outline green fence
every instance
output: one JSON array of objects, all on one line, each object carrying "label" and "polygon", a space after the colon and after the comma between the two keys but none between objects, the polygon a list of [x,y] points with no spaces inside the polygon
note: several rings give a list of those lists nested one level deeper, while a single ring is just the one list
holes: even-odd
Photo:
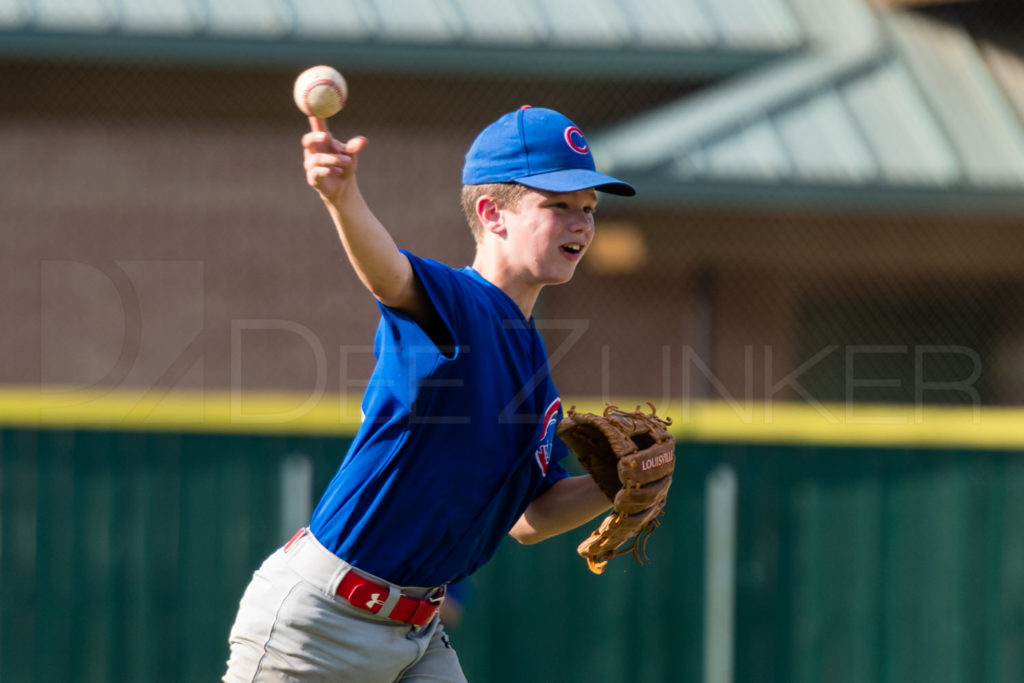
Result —
[{"label": "green fence", "polygon": [[[680,443],[677,474],[663,526],[647,546],[652,563],[641,568],[625,557],[613,561],[604,575],[593,576],[573,551],[584,530],[529,548],[507,542],[493,561],[472,578],[473,597],[453,637],[470,681],[698,681],[711,679],[760,682],[1021,681],[1024,674],[1024,460],[1013,450],[923,449]],[[348,441],[343,437],[255,436],[25,428],[0,430],[0,681],[215,681],[227,656],[227,634],[240,594],[257,563],[288,535],[295,516],[288,499],[322,491]],[[735,547],[731,602],[707,603],[708,487],[725,472],[735,479]],[[708,658],[713,650],[732,654],[724,671]],[[708,604],[735,605],[724,615],[708,610]],[[726,624],[711,643],[708,623]]]},{"label": "green fence", "polygon": [[257,563],[289,533],[280,528],[282,513],[281,475],[286,463],[300,456],[313,464],[314,487],[322,488],[348,442],[340,439],[77,431],[0,430],[0,464],[3,481],[0,503],[0,610],[0,681],[201,681],[217,679],[227,655],[226,638],[239,597]]},{"label": "green fence", "polygon": [[467,669],[482,681],[700,681],[704,678],[705,510],[706,479],[724,465],[737,474],[734,659],[734,681],[791,683],[970,682],[1023,680],[1024,676],[1024,538],[1018,529],[1024,517],[1024,464],[1019,453],[701,444],[682,444],[664,528],[649,541],[650,566],[637,568],[624,558],[612,563],[607,574],[593,578],[569,555],[571,543],[555,540],[543,549],[508,547],[474,579],[481,595],[468,619],[477,622],[455,638]]}]

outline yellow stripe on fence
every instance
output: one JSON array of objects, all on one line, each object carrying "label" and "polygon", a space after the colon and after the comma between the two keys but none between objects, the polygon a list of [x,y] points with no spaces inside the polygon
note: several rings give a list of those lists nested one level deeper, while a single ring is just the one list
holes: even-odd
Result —
[{"label": "yellow stripe on fence", "polygon": [[360,398],[327,393],[309,394],[278,392],[239,392],[158,388],[76,389],[64,387],[9,387],[0,387],[0,425],[11,427],[133,430],[152,431],[269,433],[274,434],[354,434],[361,421]]},{"label": "yellow stripe on fence", "polygon": [[[657,405],[657,414],[673,418],[672,432],[680,441],[755,443],[971,448],[1024,449],[1024,408],[917,406],[901,404],[829,403],[693,401],[677,401]],[[577,410],[599,413],[606,404],[592,399],[581,399],[577,401],[565,400],[566,409],[575,403]],[[613,402],[621,408],[650,410],[641,399],[622,399]]]},{"label": "yellow stripe on fence", "polygon": [[[93,388],[0,386],[0,426],[33,428],[328,435],[353,435],[361,423],[360,396],[329,393],[243,392],[157,388]],[[657,414],[673,418],[673,432],[680,441],[754,443],[1024,449],[1024,408],[915,406],[888,404],[819,404],[775,402],[676,401],[658,405]],[[573,406],[582,411],[600,412],[607,403],[591,397],[563,399],[565,410]],[[624,409],[649,409],[642,400],[624,398],[610,401]]]}]

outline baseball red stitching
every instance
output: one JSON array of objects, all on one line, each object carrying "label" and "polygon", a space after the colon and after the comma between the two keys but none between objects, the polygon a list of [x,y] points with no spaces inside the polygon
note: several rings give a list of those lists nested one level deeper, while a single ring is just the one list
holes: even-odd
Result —
[{"label": "baseball red stitching", "polygon": [[303,91],[303,101],[307,114],[312,115],[310,112],[310,104],[308,98],[309,94],[314,87],[321,85],[328,85],[335,91],[338,96],[340,104],[344,105],[345,101],[345,95],[339,85],[333,79],[327,78],[322,78],[311,82]]}]

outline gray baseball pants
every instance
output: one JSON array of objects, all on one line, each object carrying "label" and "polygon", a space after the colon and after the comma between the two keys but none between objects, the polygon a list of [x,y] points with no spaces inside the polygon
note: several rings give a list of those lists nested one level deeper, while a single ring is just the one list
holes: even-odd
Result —
[{"label": "gray baseball pants", "polygon": [[[463,683],[467,680],[437,614],[425,627],[412,626],[356,608],[334,592],[347,571],[355,571],[382,584],[388,583],[353,568],[324,547],[309,533],[271,555],[254,575],[242,599],[230,637],[230,654],[225,683],[284,681],[351,681],[361,683],[428,682]],[[432,588],[397,588],[412,597],[428,597]]]}]

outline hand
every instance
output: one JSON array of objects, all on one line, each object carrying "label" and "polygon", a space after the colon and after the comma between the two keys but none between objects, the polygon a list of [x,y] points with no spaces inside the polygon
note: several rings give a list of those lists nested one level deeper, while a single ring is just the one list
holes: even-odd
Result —
[{"label": "hand", "polygon": [[357,156],[367,144],[367,138],[360,136],[355,137],[344,143],[339,142],[327,129],[324,120],[310,117],[312,130],[301,138],[304,151],[304,165],[308,184],[319,192],[326,201],[336,204],[342,201],[350,187],[354,187],[357,164]]}]

